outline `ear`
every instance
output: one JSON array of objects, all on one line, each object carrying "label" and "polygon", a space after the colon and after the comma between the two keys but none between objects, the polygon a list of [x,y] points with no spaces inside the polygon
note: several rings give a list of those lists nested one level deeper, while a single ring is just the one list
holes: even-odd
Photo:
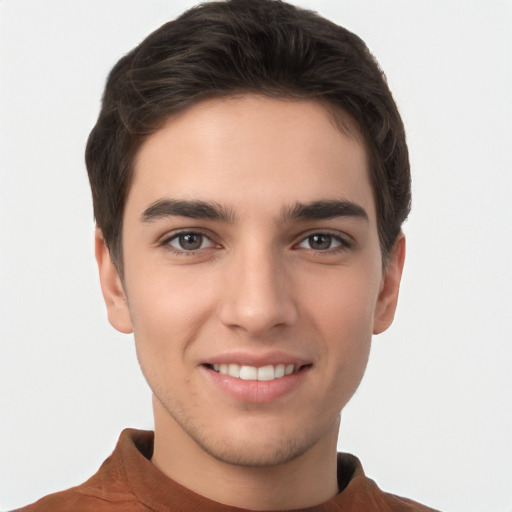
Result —
[{"label": "ear", "polygon": [[95,254],[98,266],[101,288],[107,310],[108,319],[111,324],[116,330],[127,334],[133,332],[130,314],[122,280],[117,269],[112,261],[102,233],[100,229],[96,227],[95,238]]},{"label": "ear", "polygon": [[376,306],[374,319],[373,334],[379,334],[387,329],[391,324],[393,320],[397,305],[399,290],[405,257],[405,239],[404,234],[400,233],[393,247],[384,273],[380,291]]}]

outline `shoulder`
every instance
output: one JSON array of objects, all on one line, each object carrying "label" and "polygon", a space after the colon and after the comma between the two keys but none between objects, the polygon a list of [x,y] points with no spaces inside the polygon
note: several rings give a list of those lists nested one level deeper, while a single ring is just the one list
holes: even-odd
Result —
[{"label": "shoulder", "polygon": [[146,510],[143,506],[142,509],[136,498],[129,489],[121,485],[111,485],[105,486],[100,474],[101,470],[90,479],[81,485],[59,492],[44,497],[32,504],[12,512],[89,512],[93,510],[96,512],[117,512],[126,511],[128,506],[130,511],[136,512]]},{"label": "shoulder", "polygon": [[125,475],[124,454],[134,444],[133,437],[144,440],[149,437],[146,432],[126,429],[122,434],[112,455],[105,460],[97,472],[92,477],[82,484],[44,497],[32,504],[12,512],[63,512],[67,511],[80,512],[102,512],[106,511],[113,512],[129,510],[133,512],[147,510],[139,501],[131,489]]},{"label": "shoulder", "polygon": [[12,512],[90,512],[93,510],[96,512],[125,512],[128,506],[130,511],[136,512],[146,510],[145,508],[140,508],[140,505],[134,500],[133,495],[120,495],[111,499],[106,499],[93,489],[82,488],[82,485],[68,490],[49,495],[30,505],[21,508]]},{"label": "shoulder", "polygon": [[338,456],[338,477],[341,491],[335,499],[336,504],[340,506],[340,510],[344,510],[356,511],[367,510],[383,512],[440,512],[435,510],[410,499],[383,491],[379,488],[375,481],[365,475],[361,464],[358,458],[352,455],[341,452]]},{"label": "shoulder", "polygon": [[405,512],[440,512],[410,499],[395,495],[387,493],[383,493],[383,500],[388,506],[390,511]]}]

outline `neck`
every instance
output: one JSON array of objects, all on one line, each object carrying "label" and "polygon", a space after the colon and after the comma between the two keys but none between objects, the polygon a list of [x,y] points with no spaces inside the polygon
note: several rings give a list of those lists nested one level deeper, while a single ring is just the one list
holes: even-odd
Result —
[{"label": "neck", "polygon": [[205,451],[174,421],[157,400],[154,400],[155,422],[155,442],[152,463],[167,476],[197,494],[226,505],[253,510],[281,510],[302,508],[314,506],[329,500],[338,493],[336,451],[339,420],[335,421],[321,439],[302,454],[282,464],[271,466],[248,467],[227,463],[214,457]]}]

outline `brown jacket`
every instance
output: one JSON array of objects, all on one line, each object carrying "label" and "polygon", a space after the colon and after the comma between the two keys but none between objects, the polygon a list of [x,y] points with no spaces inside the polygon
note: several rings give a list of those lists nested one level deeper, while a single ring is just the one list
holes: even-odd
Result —
[{"label": "brown jacket", "polygon": [[[244,509],[223,505],[201,496],[178,484],[159,471],[150,461],[153,449],[153,432],[126,429],[122,433],[113,454],[104,462],[97,473],[82,485],[45,497],[33,504],[20,509],[18,512],[214,512],[240,512]],[[410,500],[381,491],[373,480],[366,477],[358,459],[351,454],[338,454],[338,479],[341,492],[329,501],[314,507],[300,509],[300,512],[314,511],[324,512],[436,512],[431,509]]]}]

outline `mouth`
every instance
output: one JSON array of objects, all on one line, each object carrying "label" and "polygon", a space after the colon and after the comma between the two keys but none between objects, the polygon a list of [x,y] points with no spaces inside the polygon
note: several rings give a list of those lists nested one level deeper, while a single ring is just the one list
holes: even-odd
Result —
[{"label": "mouth", "polygon": [[222,375],[226,375],[235,378],[248,381],[271,381],[295,374],[310,367],[310,364],[303,365],[285,364],[267,365],[259,367],[246,365],[242,365],[234,363],[224,364],[205,364],[207,368]]}]

